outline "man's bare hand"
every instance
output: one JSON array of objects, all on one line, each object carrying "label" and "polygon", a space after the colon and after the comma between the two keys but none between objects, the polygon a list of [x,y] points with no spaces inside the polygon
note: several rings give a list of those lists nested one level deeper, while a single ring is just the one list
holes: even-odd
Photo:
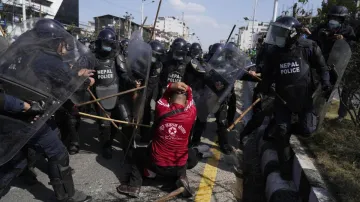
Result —
[{"label": "man's bare hand", "polygon": [[176,82],[178,83],[172,83],[170,87],[172,89],[170,90],[177,91],[183,91],[183,92],[187,91],[188,87],[185,83],[181,82]]},{"label": "man's bare hand", "polygon": [[141,81],[137,80],[135,81],[136,87],[137,88],[139,88],[141,85]]},{"label": "man's bare hand", "polygon": [[249,71],[249,74],[253,76],[257,76],[256,72],[254,71]]},{"label": "man's bare hand", "polygon": [[94,75],[95,70],[83,69],[82,69],[78,72],[78,76],[90,77]]},{"label": "man's bare hand", "polygon": [[89,86],[93,86],[95,83],[95,79],[91,77],[89,77],[90,81],[90,82]]},{"label": "man's bare hand", "polygon": [[344,39],[343,35],[339,34],[334,34],[334,38],[337,40],[339,40]]},{"label": "man's bare hand", "polygon": [[309,29],[305,27],[304,27],[302,28],[301,29],[302,33],[304,33],[308,35],[311,35],[311,33]]}]

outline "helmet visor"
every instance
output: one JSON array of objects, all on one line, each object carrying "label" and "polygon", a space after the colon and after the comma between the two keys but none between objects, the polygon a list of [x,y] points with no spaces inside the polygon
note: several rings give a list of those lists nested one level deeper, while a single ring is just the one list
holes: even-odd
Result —
[{"label": "helmet visor", "polygon": [[278,46],[279,47],[285,47],[286,41],[289,36],[291,31],[289,30],[292,28],[286,27],[276,23],[272,23],[268,31],[266,36],[265,43]]}]

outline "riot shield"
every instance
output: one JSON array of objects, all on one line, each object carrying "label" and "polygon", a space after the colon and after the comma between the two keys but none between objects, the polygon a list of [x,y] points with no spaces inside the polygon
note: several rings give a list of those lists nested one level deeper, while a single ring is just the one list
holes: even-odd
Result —
[{"label": "riot shield", "polygon": [[[132,34],[127,51],[128,50],[127,64],[128,72],[134,80],[141,81],[141,85],[145,85],[146,86],[148,81],[150,70],[152,55],[152,51],[151,47],[148,43],[144,42],[142,37],[140,31],[136,31]],[[142,90],[134,93],[137,95],[134,97],[133,108],[133,112],[134,118],[136,122],[140,123],[141,119],[142,119],[145,101],[146,95],[146,88]]]},{"label": "riot shield", "polygon": [[321,88],[321,85],[319,85],[313,95],[315,112],[318,117],[318,129],[321,125],[327,112],[328,108],[341,81],[346,68],[350,60],[352,52],[348,43],[344,40],[337,40],[334,44],[330,53],[327,63],[329,65],[330,81],[333,86],[332,92],[328,95],[324,95]]},{"label": "riot shield", "polygon": [[[0,59],[0,81],[3,93],[10,95],[27,102],[34,101],[41,101],[45,103],[45,113],[36,120],[32,117],[27,116],[23,113],[14,113],[0,112],[0,166],[12,159],[15,154],[20,150],[37,131],[41,129],[48,120],[55,112],[84,82],[87,77],[83,76],[83,69],[92,69],[94,59],[91,55],[83,54],[84,47],[59,24],[53,22],[48,19],[32,19],[24,23],[19,24],[14,30],[18,30],[16,39],[5,52]],[[43,29],[45,25],[50,25],[50,29]]]},{"label": "riot shield", "polygon": [[244,70],[247,65],[251,64],[250,59],[244,54],[237,49],[235,49],[230,46],[225,46],[224,49],[214,54],[215,55],[211,58],[206,67],[205,85],[204,92],[197,92],[197,94],[201,94],[199,99],[195,100],[197,107],[198,117],[201,121],[205,121],[209,113],[215,113],[218,109],[221,103],[227,99],[230,94],[236,80],[242,77],[245,72]]}]

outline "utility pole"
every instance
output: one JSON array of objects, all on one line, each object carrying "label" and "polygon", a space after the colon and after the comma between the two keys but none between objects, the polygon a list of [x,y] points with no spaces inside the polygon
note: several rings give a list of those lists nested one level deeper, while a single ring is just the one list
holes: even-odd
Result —
[{"label": "utility pole", "polygon": [[253,12],[252,27],[252,39],[253,43],[251,44],[254,44],[254,32],[255,34],[254,30],[255,20],[256,12],[258,1],[259,0],[255,0],[254,11]]},{"label": "utility pole", "polygon": [[182,17],[183,31],[183,38],[185,38],[185,27],[184,16],[184,12],[182,12]]},{"label": "utility pole", "polygon": [[23,22],[25,29],[27,29],[26,24],[26,9],[25,0],[22,0],[22,8]]},{"label": "utility pole", "polygon": [[278,4],[278,0],[274,0],[273,16],[273,17],[272,21],[275,22],[277,17]]},{"label": "utility pole", "polygon": [[30,15],[30,19],[34,18],[33,17],[32,14],[33,12],[31,2],[31,0],[27,0],[29,1]]},{"label": "utility pole", "polygon": [[[140,25],[143,24],[144,18],[144,1],[146,0],[140,0],[142,1],[141,6],[141,20]],[[143,27],[141,30],[141,36],[143,36]]]}]

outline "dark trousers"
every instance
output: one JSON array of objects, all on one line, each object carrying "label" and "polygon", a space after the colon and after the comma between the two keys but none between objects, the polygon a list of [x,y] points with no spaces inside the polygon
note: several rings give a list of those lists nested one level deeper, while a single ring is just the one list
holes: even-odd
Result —
[{"label": "dark trousers", "polygon": [[206,129],[207,122],[203,122],[198,119],[196,119],[196,121],[192,131],[192,135],[191,142],[193,145],[196,145],[200,143],[201,142],[201,138],[203,134]]},{"label": "dark trousers", "polygon": [[61,135],[61,139],[64,143],[68,141],[70,146],[74,146],[78,147],[80,146],[79,141],[79,135],[78,131],[80,124],[80,117],[78,116],[79,117],[74,116],[67,111],[63,109],[59,109],[55,114],[55,119],[60,130]]},{"label": "dark trousers", "polygon": [[349,94],[347,90],[345,89],[343,89],[340,96],[340,103],[338,111],[338,114],[339,118],[344,118],[347,114],[347,107],[349,103]]},{"label": "dark trousers", "polygon": [[[132,110],[132,107],[125,98],[121,98],[116,105],[112,110],[106,110],[106,114],[110,116],[112,119],[116,119],[128,122],[133,122]],[[98,120],[99,128],[101,134],[100,135],[101,142],[103,143],[103,147],[111,147],[113,143],[113,141],[118,130],[110,121]],[[123,125],[122,127],[122,131],[123,135],[121,139],[122,148],[127,148],[127,146],[131,137],[133,130],[133,126],[127,125]],[[97,106],[96,107],[96,111],[99,116],[106,117],[105,112],[102,110]],[[115,125],[119,126],[118,124]]]},{"label": "dark trousers", "polygon": [[229,99],[228,106],[227,118],[228,124],[232,124],[234,122],[234,118],[236,113],[236,95],[234,90],[233,88],[231,95]]},{"label": "dark trousers", "polygon": [[[150,97],[149,95],[146,99],[144,108],[143,121],[142,123],[146,125],[150,125],[152,118],[151,103],[152,97],[152,93]],[[150,131],[150,128],[142,127],[141,130],[141,136],[143,137],[149,135]]]},{"label": "dark trousers", "polygon": [[186,174],[186,169],[192,169],[197,165],[198,161],[198,153],[196,149],[189,148],[188,153],[188,157],[187,164],[184,166],[167,167],[159,166],[155,164],[151,161],[151,145],[147,148],[138,148],[132,153],[131,160],[131,168],[132,168],[129,181],[129,185],[132,186],[138,187],[142,185],[144,168],[146,168],[150,170],[160,176],[176,180],[179,177]]},{"label": "dark trousers", "polygon": [[[274,99],[271,97],[265,97],[262,101],[255,105],[253,112],[253,116],[252,117],[246,125],[243,131],[241,132],[240,137],[242,139],[247,136],[251,134],[254,131],[261,126],[266,116],[272,116],[274,112]],[[255,96],[254,95],[253,102],[259,97]],[[266,104],[264,103],[265,101],[266,103]]]},{"label": "dark trousers", "polygon": [[[0,169],[0,188],[3,188],[8,185],[10,181],[25,169],[28,165],[30,163],[27,158],[28,157],[27,152],[27,148],[33,148],[36,152],[44,154],[48,159],[53,158],[59,159],[65,154],[67,154],[67,151],[65,147],[59,137],[60,130],[56,126],[56,124],[53,120],[49,120],[28,142],[26,146],[10,161],[4,165]],[[49,174],[49,178],[52,178],[51,174]]]},{"label": "dark trousers", "polygon": [[228,100],[225,100],[220,106],[218,110],[215,114],[217,126],[217,131],[219,143],[220,147],[222,145],[228,144],[228,134],[227,130],[228,124],[228,108],[227,110],[228,104]]},{"label": "dark trousers", "polygon": [[293,112],[288,109],[285,105],[279,103],[275,103],[275,110],[276,130],[274,135],[276,148],[277,150],[280,164],[286,162],[290,160],[293,155],[289,153],[290,151],[290,142],[289,144],[291,133],[302,135],[309,135],[315,131],[317,124],[317,120],[313,109],[309,108],[297,114],[298,116],[298,121],[295,125],[291,125],[291,120]]}]

